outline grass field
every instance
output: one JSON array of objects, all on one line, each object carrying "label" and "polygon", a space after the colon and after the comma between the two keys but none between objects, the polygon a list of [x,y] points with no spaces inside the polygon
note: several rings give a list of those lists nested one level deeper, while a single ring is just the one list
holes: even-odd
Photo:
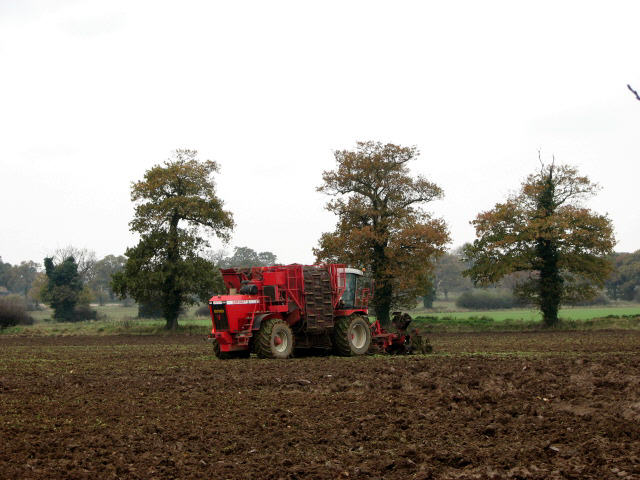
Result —
[{"label": "grass field", "polygon": [[[539,311],[531,309],[508,309],[506,310],[480,311],[446,312],[427,313],[423,311],[416,314],[419,316],[425,315],[443,318],[468,319],[472,317],[487,317],[492,319],[497,322],[509,319],[514,320],[537,321],[541,320],[541,315]],[[627,315],[640,315],[640,305],[634,306],[596,307],[582,307],[561,309],[559,315],[560,319],[573,320],[586,320],[605,317],[612,315],[620,316]]]},{"label": "grass field", "polygon": [[[34,320],[34,325],[12,327],[0,331],[4,334],[13,334],[34,336],[45,335],[94,335],[127,334],[144,335],[171,334],[164,329],[165,321],[161,319],[137,319],[137,306],[126,307],[116,304],[91,307],[98,311],[98,320],[78,322],[58,322],[52,321],[52,310],[48,308],[43,310],[30,313]],[[200,334],[205,335],[211,330],[211,321],[209,317],[200,317],[195,315],[195,306],[179,319],[180,327],[176,333],[189,334]]]},{"label": "grass field", "polygon": [[[530,330],[538,330],[543,327],[540,312],[532,309],[508,309],[506,310],[480,311],[436,312],[424,310],[411,312],[415,320],[414,325],[423,331],[430,332],[516,331]],[[632,330],[640,329],[640,305],[622,305],[606,307],[582,307],[561,309],[559,314],[560,322],[553,328],[559,330],[586,330],[609,329]]]},{"label": "grass field", "polygon": [[[3,334],[12,334],[33,336],[48,335],[101,335],[124,334],[141,335],[158,334],[163,335],[172,334],[164,329],[165,322],[161,319],[137,319],[137,306],[127,307],[115,304],[94,307],[98,312],[99,320],[73,323],[55,322],[51,320],[52,310],[46,309],[31,313],[35,321],[33,325],[12,327],[0,331]],[[482,311],[445,311],[437,312],[422,309],[410,312],[416,320],[414,325],[427,331],[492,331],[535,330],[541,328],[540,313],[530,309]],[[557,329],[640,329],[640,304],[605,307],[586,307],[561,309],[560,316],[562,321]],[[210,318],[195,316],[195,306],[179,319],[180,326],[176,333],[183,334],[206,335],[211,327]]]}]

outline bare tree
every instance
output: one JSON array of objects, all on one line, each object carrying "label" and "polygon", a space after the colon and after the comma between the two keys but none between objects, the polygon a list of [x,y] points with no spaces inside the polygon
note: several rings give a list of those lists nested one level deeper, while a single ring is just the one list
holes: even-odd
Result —
[{"label": "bare tree", "polygon": [[85,285],[92,281],[95,274],[95,267],[97,260],[95,252],[84,248],[78,248],[71,245],[55,250],[53,257],[55,264],[60,264],[69,257],[73,257],[78,267],[78,272],[83,284]]},{"label": "bare tree", "polygon": [[215,250],[211,250],[208,252],[207,259],[217,267],[227,264],[225,262],[228,256],[228,251],[223,248]]}]

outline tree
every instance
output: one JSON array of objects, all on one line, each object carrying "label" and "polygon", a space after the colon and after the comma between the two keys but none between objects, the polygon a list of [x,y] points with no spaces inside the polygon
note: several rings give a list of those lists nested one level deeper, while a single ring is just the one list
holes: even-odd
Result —
[{"label": "tree", "polygon": [[433,302],[435,301],[436,297],[436,289],[434,285],[434,281],[432,284],[431,282],[431,287],[427,293],[422,297],[423,307],[429,309],[433,308]]},{"label": "tree", "polygon": [[48,278],[46,274],[38,271],[32,283],[27,295],[27,299],[33,302],[35,308],[38,309],[40,302],[45,302],[46,293],[48,282]]},{"label": "tree", "polygon": [[2,261],[2,257],[0,257],[0,286],[2,286],[7,287],[7,286],[9,279],[9,275],[13,266],[9,263],[6,263]]},{"label": "tree", "polygon": [[8,274],[7,288],[12,292],[26,297],[37,274],[38,273],[39,265],[32,261],[23,261],[19,264],[12,267]]},{"label": "tree", "polygon": [[442,197],[442,190],[424,177],[411,175],[407,164],[418,156],[417,148],[374,142],[358,142],[355,151],[343,150],[334,153],[338,169],[323,172],[323,184],[317,190],[334,197],[325,208],[339,216],[335,232],[323,233],[314,252],[317,261],[338,262],[366,268],[371,274],[376,284],[373,303],[377,317],[384,326],[389,326],[390,309],[395,306],[414,306],[415,299],[430,293],[434,259],[444,253],[444,245],[450,240],[444,220],[432,218],[422,207],[427,203]]},{"label": "tree", "polygon": [[108,300],[114,301],[115,295],[111,287],[112,276],[123,269],[127,259],[123,256],[108,255],[96,262],[93,268],[93,275],[91,280],[88,285],[91,289],[98,302],[102,305]]},{"label": "tree", "polygon": [[84,285],[91,283],[93,279],[95,266],[97,261],[95,252],[84,248],[80,248],[70,245],[57,249],[53,256],[54,263],[60,263],[69,257],[73,257],[77,265],[78,272],[80,276],[81,280]]},{"label": "tree", "polygon": [[462,258],[462,249],[458,248],[450,253],[446,253],[437,259],[435,271],[435,283],[436,291],[442,291],[447,300],[449,292],[463,290],[471,288],[471,282],[461,274],[466,268]]},{"label": "tree", "polygon": [[221,256],[218,263],[222,268],[237,267],[268,266],[277,265],[277,258],[275,254],[267,251],[259,253],[248,247],[235,247],[233,256],[229,257]]},{"label": "tree", "polygon": [[633,253],[616,253],[612,255],[611,260],[613,267],[613,272],[606,282],[607,291],[609,296],[615,300],[621,299],[623,300],[632,301],[636,299],[640,299],[640,250]]},{"label": "tree", "polygon": [[267,251],[263,251],[265,252],[259,252],[258,255],[258,259],[260,263],[261,266],[268,266],[277,265],[278,263],[277,256],[271,252]]},{"label": "tree", "polygon": [[480,213],[472,223],[475,227],[477,239],[465,248],[465,258],[473,264],[465,273],[478,285],[487,286],[515,272],[525,272],[513,291],[517,296],[538,306],[542,312],[544,323],[549,326],[557,324],[559,304],[591,299],[597,294],[611,270],[611,265],[606,256],[610,254],[615,243],[611,221],[604,215],[599,215],[581,205],[581,200],[594,195],[599,187],[571,166],[558,166],[541,164],[540,171],[529,176],[522,186],[520,193],[495,206],[492,210]]},{"label": "tree", "polygon": [[77,265],[73,257],[69,257],[55,265],[52,257],[48,257],[44,259],[45,271],[48,281],[44,294],[44,299],[54,310],[54,318],[61,321],[72,321],[76,320],[74,310],[81,292],[83,288]]},{"label": "tree", "polygon": [[218,172],[218,164],[212,161],[199,161],[195,150],[176,150],[171,158],[162,165],[156,165],[146,172],[143,180],[132,184],[131,199],[136,204],[134,217],[130,224],[131,230],[140,234],[141,238],[137,246],[127,249],[125,254],[127,260],[123,270],[113,275],[112,289],[122,297],[131,296],[139,303],[160,302],[168,330],[178,327],[178,316],[182,306],[195,303],[195,296],[205,301],[215,286],[216,273],[213,264],[201,256],[209,244],[205,237],[207,231],[212,231],[220,238],[227,240],[234,225],[231,213],[223,208],[223,202],[216,195],[213,173]]}]

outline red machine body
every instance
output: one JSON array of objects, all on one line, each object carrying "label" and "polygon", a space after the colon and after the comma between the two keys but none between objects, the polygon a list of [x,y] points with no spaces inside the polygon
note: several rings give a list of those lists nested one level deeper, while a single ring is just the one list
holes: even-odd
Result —
[{"label": "red machine body", "polygon": [[366,353],[372,344],[387,350],[395,344],[405,343],[405,336],[385,332],[377,321],[372,324],[368,318],[368,305],[371,295],[371,282],[363,276],[361,271],[349,268],[342,264],[304,265],[295,264],[279,266],[220,269],[229,294],[214,296],[209,301],[212,323],[211,339],[216,341],[216,352],[219,357],[248,356],[252,351],[263,357],[285,358],[291,354],[293,348],[321,348],[345,355]]}]

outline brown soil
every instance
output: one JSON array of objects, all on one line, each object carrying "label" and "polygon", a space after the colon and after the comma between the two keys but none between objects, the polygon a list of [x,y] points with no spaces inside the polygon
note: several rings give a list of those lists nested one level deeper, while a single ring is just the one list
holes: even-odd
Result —
[{"label": "brown soil", "polygon": [[429,356],[340,358],[310,357],[280,361],[259,359],[219,361],[213,357],[211,347],[199,337],[90,337],[34,338],[0,337],[0,478],[227,478],[304,479],[553,478],[640,478],[640,332],[560,332],[551,333],[431,335],[435,353]]}]

